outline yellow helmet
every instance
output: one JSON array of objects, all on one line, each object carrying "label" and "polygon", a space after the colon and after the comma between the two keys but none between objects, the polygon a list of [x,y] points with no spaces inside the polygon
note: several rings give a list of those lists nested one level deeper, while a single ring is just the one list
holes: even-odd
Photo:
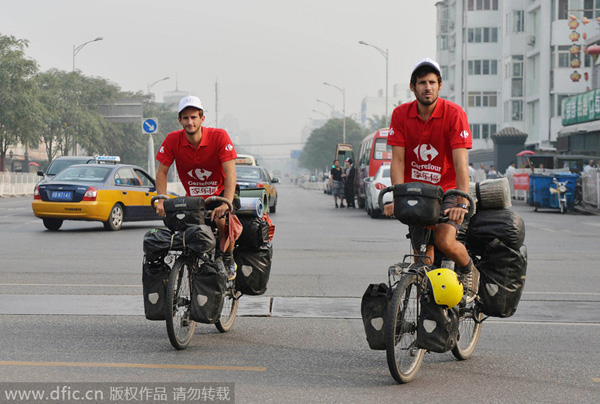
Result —
[{"label": "yellow helmet", "polygon": [[440,268],[427,272],[427,277],[429,278],[432,288],[435,302],[439,305],[444,305],[450,308],[453,307],[459,303],[462,297],[464,292],[462,284],[458,280],[456,273],[453,270],[445,268]]}]

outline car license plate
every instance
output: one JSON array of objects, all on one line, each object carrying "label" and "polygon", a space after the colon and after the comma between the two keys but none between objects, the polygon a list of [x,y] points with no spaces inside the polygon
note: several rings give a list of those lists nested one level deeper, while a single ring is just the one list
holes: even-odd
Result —
[{"label": "car license plate", "polygon": [[52,191],[51,196],[52,200],[69,201],[72,199],[72,191]]}]

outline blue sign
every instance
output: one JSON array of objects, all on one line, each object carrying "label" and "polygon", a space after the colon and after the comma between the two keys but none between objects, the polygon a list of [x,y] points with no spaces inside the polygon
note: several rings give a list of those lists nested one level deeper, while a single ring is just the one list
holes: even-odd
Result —
[{"label": "blue sign", "polygon": [[302,152],[302,150],[291,150],[290,155],[291,158],[294,159],[298,159]]},{"label": "blue sign", "polygon": [[158,126],[158,122],[157,118],[145,118],[142,123],[142,127],[143,133],[148,134],[152,134],[157,132]]}]

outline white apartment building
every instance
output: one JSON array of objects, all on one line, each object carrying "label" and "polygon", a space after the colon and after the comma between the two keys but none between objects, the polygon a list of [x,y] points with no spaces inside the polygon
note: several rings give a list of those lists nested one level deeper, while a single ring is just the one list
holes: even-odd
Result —
[{"label": "white apartment building", "polygon": [[[526,145],[533,148],[549,147],[554,143],[561,128],[561,101],[566,97],[584,92],[591,86],[591,76],[594,59],[583,51],[584,37],[597,35],[600,26],[596,18],[600,8],[600,0],[445,0],[437,3],[437,58],[442,67],[443,85],[441,95],[461,105],[467,112],[474,139],[474,150],[494,148],[490,136],[501,129],[511,127],[528,134]],[[577,42],[571,40],[570,15],[579,19]],[[591,21],[586,24],[580,23],[585,15]],[[579,77],[579,82],[573,81],[572,76],[576,71],[575,78]]]}]

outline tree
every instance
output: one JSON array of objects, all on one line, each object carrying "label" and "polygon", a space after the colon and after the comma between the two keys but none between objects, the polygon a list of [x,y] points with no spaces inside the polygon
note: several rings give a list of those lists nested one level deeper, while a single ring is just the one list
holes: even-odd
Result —
[{"label": "tree", "polygon": [[124,141],[114,126],[105,120],[98,111],[98,104],[113,103],[120,93],[119,87],[101,78],[92,78],[84,76],[79,72],[66,72],[55,69],[36,75],[35,80],[41,106],[40,115],[43,127],[39,135],[44,142],[48,159],[51,160],[59,154],[68,155],[79,144],[90,153],[106,154],[104,150]]},{"label": "tree", "polygon": [[371,133],[383,128],[389,128],[389,122],[386,118],[385,115],[374,115],[370,118],[366,118],[368,119],[369,127],[369,132]]},{"label": "tree", "polygon": [[28,46],[28,41],[19,39],[12,36],[5,36],[0,34],[0,153],[2,160],[2,172],[5,168],[4,164],[7,150],[10,145],[16,144],[19,140],[24,144],[31,144],[32,134],[31,128],[36,122],[33,111],[35,102],[34,90],[30,78],[37,72],[38,67],[36,62],[25,57],[24,49]]},{"label": "tree", "polygon": [[[335,157],[336,144],[343,142],[343,120],[336,118],[326,122],[324,126],[313,130],[307,141],[299,158],[299,162],[302,167],[312,170],[315,169],[322,169],[325,167],[330,166]],[[361,142],[368,132],[352,119],[346,118],[346,143],[352,144],[355,152],[356,153]]]}]

